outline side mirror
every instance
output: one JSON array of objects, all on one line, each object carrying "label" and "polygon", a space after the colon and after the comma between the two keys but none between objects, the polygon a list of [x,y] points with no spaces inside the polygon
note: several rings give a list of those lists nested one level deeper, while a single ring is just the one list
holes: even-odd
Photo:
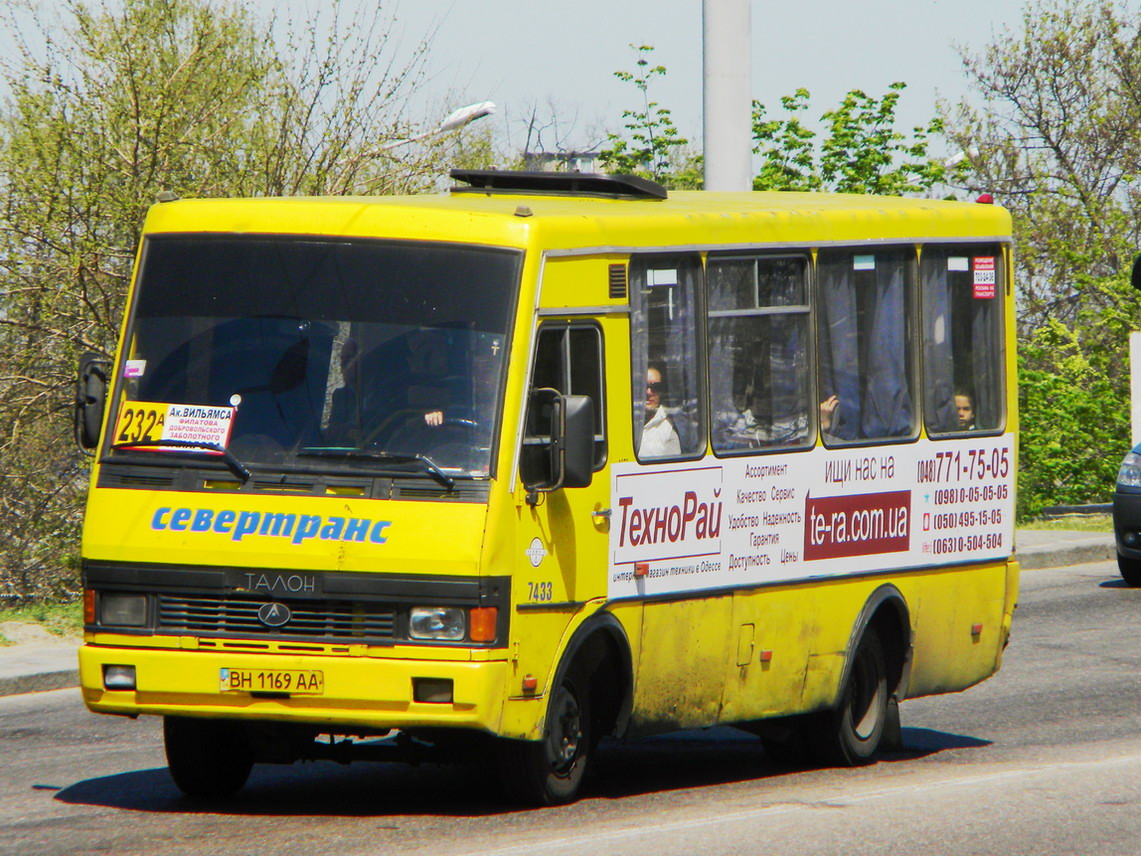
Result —
[{"label": "side mirror", "polygon": [[588,487],[592,480],[594,441],[594,410],[592,397],[580,395],[563,396],[561,436],[552,436],[553,453],[562,458],[562,487]]},{"label": "side mirror", "polygon": [[99,436],[104,414],[110,366],[110,362],[97,353],[87,352],[82,355],[79,362],[74,415],[76,441],[82,450],[93,450],[99,445]]},{"label": "side mirror", "polygon": [[538,494],[551,492],[563,487],[585,487],[591,483],[593,474],[594,424],[593,401],[589,396],[564,395],[553,389],[545,388],[533,390],[529,404],[530,412],[528,419],[532,435],[545,434],[548,440],[536,435],[530,446],[538,453],[537,443],[542,443],[542,453],[533,459],[532,476],[524,480],[529,493],[528,501],[534,504],[538,502]]},{"label": "side mirror", "polygon": [[1136,289],[1141,290],[1141,255],[1138,255],[1135,259],[1133,264],[1131,278],[1131,285]]}]

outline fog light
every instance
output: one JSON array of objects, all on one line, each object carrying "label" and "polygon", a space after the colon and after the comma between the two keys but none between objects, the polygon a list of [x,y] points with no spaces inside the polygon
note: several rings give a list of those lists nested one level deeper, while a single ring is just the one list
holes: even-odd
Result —
[{"label": "fog light", "polygon": [[100,624],[106,626],[142,627],[146,625],[146,596],[139,594],[129,594],[103,593],[99,599]]},{"label": "fog light", "polygon": [[1122,536],[1123,542],[1128,546],[1135,546],[1138,541],[1137,533],[1130,531],[1125,531]]},{"label": "fog light", "polygon": [[106,690],[136,690],[136,668],[132,665],[112,665],[104,664],[103,669],[103,682]]},{"label": "fog light", "polygon": [[413,693],[414,701],[425,703],[451,703],[453,699],[453,679],[423,678],[413,678]]},{"label": "fog light", "polygon": [[409,634],[411,638],[453,641],[460,641],[465,638],[466,630],[465,611],[458,607],[415,607],[410,610],[409,619]]}]

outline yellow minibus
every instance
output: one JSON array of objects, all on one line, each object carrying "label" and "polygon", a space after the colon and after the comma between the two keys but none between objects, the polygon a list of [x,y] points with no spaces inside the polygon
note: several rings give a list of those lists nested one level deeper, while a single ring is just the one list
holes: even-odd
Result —
[{"label": "yellow minibus", "polygon": [[520,801],[544,805],[574,800],[599,739],[726,724],[756,733],[774,760],[855,766],[900,743],[899,701],[976,685],[999,669],[1018,592],[1013,530],[1017,422],[1010,216],[997,205],[831,194],[675,192],[631,176],[455,170],[450,194],[379,198],[177,199],[166,193],[147,215],[115,361],[88,354],[80,361],[76,437],[94,455],[82,546],[86,627],[79,663],[85,703],[96,713],[160,716],[173,780],[188,795],[229,796],[244,786],[253,764],[324,758],[494,758],[486,768]]}]

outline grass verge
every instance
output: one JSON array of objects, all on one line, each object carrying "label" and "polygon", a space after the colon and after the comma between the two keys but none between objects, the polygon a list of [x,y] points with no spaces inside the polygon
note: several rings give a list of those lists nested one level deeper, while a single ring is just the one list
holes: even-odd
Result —
[{"label": "grass verge", "polygon": [[1037,519],[1020,522],[1017,527],[1021,529],[1044,530],[1061,530],[1076,531],[1113,532],[1112,516],[1108,514],[1102,515],[1075,515],[1045,519]]},{"label": "grass verge", "polygon": [[[0,608],[0,623],[9,622],[20,622],[37,624],[49,632],[63,637],[81,635],[83,627],[83,606],[81,600],[69,603],[59,604],[36,603],[24,606]],[[12,643],[0,633],[0,645],[7,645]]]}]

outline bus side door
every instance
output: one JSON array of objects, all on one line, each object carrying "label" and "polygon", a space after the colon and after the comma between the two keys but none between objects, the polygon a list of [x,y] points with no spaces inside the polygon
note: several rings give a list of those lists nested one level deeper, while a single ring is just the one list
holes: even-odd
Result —
[{"label": "bus side door", "polygon": [[[512,597],[518,611],[514,619],[520,644],[519,669],[540,679],[538,694],[546,692],[542,683],[553,670],[555,653],[571,618],[586,602],[606,595],[609,486],[604,469],[607,454],[603,332],[601,324],[594,320],[560,319],[546,320],[538,327],[530,390],[555,390],[565,395],[586,395],[593,400],[594,424],[593,477],[590,486],[528,492],[527,500],[518,504],[517,553],[525,557],[517,566]],[[520,477],[524,486],[542,483],[548,478],[550,467],[550,428],[537,406],[528,407],[520,460]]]}]

